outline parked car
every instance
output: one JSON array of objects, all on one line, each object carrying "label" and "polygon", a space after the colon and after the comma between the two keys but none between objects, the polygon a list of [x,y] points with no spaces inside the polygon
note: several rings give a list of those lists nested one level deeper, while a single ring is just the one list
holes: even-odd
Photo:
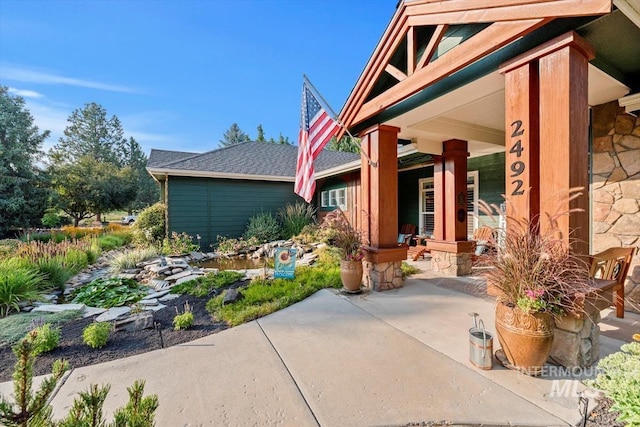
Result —
[{"label": "parked car", "polygon": [[133,214],[134,215],[129,215],[122,218],[121,223],[121,224],[126,225],[130,225],[134,223],[137,217],[137,215]]}]

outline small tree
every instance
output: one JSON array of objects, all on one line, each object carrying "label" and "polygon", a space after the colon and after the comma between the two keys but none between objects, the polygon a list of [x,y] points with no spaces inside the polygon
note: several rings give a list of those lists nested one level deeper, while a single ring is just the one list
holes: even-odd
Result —
[{"label": "small tree", "polygon": [[350,152],[355,153],[360,153],[360,146],[359,139],[348,136],[344,136],[338,141],[336,137],[332,137],[329,143],[327,144],[326,149],[334,151]]},{"label": "small tree", "polygon": [[247,134],[240,129],[237,123],[233,123],[229,129],[225,133],[222,140],[220,140],[220,146],[225,147],[236,144],[244,142],[249,142],[250,138]]}]

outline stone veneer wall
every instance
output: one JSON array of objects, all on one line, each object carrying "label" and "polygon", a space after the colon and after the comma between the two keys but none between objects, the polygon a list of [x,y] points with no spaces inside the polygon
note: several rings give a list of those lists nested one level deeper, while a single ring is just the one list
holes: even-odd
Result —
[{"label": "stone veneer wall", "polygon": [[[592,162],[593,176],[591,185],[593,225],[592,234],[592,253],[600,252],[610,247],[629,246],[640,246],[640,119],[628,114],[619,106],[617,101],[593,107],[593,133]],[[626,301],[625,306],[626,310],[640,312],[640,255],[636,255],[633,260],[625,288]]]},{"label": "stone veneer wall", "polygon": [[366,261],[363,261],[364,279],[364,285],[368,288],[375,291],[382,291],[399,288],[403,286],[403,281],[401,265],[402,261],[376,263]]},{"label": "stone veneer wall", "polygon": [[431,252],[431,265],[434,272],[448,276],[463,276],[471,273],[472,263],[471,253],[452,253],[433,250]]}]

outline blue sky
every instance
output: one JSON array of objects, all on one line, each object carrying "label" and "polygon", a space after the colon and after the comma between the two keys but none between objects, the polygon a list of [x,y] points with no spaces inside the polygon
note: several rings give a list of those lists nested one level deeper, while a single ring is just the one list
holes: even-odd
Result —
[{"label": "blue sky", "polygon": [[45,144],[45,150],[58,141],[72,111],[94,101],[121,120],[126,136],[134,136],[148,155],[151,148],[200,152],[216,148],[225,131],[234,123],[255,139],[257,126],[261,123],[267,137],[286,136],[297,144],[302,78],[304,73],[336,112],[341,109],[395,10],[396,0],[223,0],[193,1],[58,1],[0,0],[0,85],[8,86],[14,95],[22,96],[41,130],[48,129],[53,133]]}]

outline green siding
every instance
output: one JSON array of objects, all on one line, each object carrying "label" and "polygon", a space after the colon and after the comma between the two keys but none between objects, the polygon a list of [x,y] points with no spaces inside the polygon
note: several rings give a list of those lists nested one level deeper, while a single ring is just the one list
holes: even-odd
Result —
[{"label": "green siding", "polygon": [[197,233],[201,236],[202,250],[210,250],[210,245],[217,242],[217,235],[235,238],[240,237],[244,232],[250,217],[262,211],[276,213],[278,209],[290,203],[302,200],[293,191],[293,183],[201,178],[169,177],[169,199],[168,208],[170,232],[186,232],[195,237]]},{"label": "green siding", "polygon": [[420,179],[433,177],[433,166],[428,166],[423,168],[411,170],[406,172],[400,172],[398,178],[398,228],[405,224],[414,224],[417,228],[419,224],[419,181]]},{"label": "green siding", "polygon": [[[503,195],[505,191],[505,152],[474,158],[468,159],[468,171],[478,170],[479,191],[478,198],[490,204],[500,205],[504,200]],[[480,225],[488,223],[486,215],[479,211],[479,217]],[[498,224],[488,224],[494,226]]]}]

